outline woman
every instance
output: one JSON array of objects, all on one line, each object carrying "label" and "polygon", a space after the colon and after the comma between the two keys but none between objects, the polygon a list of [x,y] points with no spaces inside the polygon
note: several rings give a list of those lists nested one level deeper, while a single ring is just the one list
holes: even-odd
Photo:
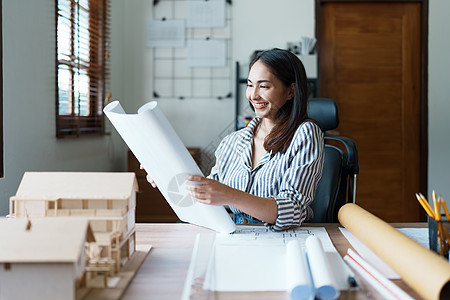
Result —
[{"label": "woman", "polygon": [[263,222],[273,230],[282,230],[299,225],[313,216],[310,204],[314,198],[315,191],[322,174],[324,153],[323,133],[317,124],[307,118],[307,80],[303,64],[295,55],[288,51],[277,49],[272,49],[257,54],[250,64],[246,94],[256,116],[246,127],[225,137],[216,151],[216,163],[207,179],[201,176],[191,176],[187,178],[197,184],[186,186],[192,196],[201,203],[213,205],[228,205],[233,213],[235,223],[254,223]]}]

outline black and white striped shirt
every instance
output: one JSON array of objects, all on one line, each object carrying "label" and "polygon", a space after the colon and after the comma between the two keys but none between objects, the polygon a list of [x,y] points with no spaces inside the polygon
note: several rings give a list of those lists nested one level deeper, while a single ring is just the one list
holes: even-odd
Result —
[{"label": "black and white striped shirt", "polygon": [[[216,164],[212,169],[209,177],[229,186],[260,197],[270,197],[276,200],[278,208],[278,217],[275,224],[266,224],[276,231],[299,225],[313,216],[310,204],[314,198],[316,188],[322,175],[324,155],[324,144],[323,133],[317,124],[310,122],[303,122],[297,129],[285,154],[279,153],[266,152],[256,167],[252,169],[252,150],[254,130],[260,121],[260,118],[256,117],[246,127],[227,136],[223,139],[216,151]],[[229,207],[235,213],[242,213],[237,208]]]}]

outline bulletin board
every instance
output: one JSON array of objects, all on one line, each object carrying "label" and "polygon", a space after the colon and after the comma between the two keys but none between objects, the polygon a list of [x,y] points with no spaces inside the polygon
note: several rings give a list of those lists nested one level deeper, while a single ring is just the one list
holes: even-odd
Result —
[{"label": "bulletin board", "polygon": [[[209,27],[207,22],[196,27],[186,26],[183,32],[176,33],[184,36],[185,43],[181,45],[175,43],[156,47],[149,45],[147,35],[147,46],[152,47],[153,57],[152,65],[153,95],[154,100],[167,98],[174,99],[223,99],[232,97],[233,73],[233,65],[231,60],[232,40],[232,33],[231,0],[221,2],[224,7],[223,24]],[[213,2],[218,0],[154,0],[153,5],[153,19],[147,25],[147,33],[161,24],[165,24],[181,22],[192,22],[192,7],[187,6],[191,3],[200,5]],[[206,62],[200,56],[200,61],[195,61],[194,54],[201,55],[203,49],[205,56],[212,55],[220,56],[221,61]],[[196,48],[190,47],[195,44],[218,45],[219,49],[200,47]],[[205,16],[212,15],[205,11]],[[157,34],[161,34],[159,27]],[[193,20],[199,21],[199,18]]]}]

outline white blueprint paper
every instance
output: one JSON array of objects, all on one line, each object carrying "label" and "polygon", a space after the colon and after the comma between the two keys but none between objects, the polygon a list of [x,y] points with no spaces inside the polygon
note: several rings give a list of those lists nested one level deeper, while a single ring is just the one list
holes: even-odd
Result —
[{"label": "white blueprint paper", "polygon": [[288,293],[291,295],[291,299],[296,299],[313,300],[315,296],[314,286],[310,274],[305,249],[301,247],[299,240],[292,240],[287,243],[286,248],[286,277]]},{"label": "white blueprint paper", "polygon": [[[298,243],[298,247],[307,252],[306,242],[309,237],[319,238],[323,248],[320,254],[330,265],[332,274],[321,274],[319,277],[332,276],[335,284],[335,293],[340,294],[336,290],[348,289],[347,280],[352,274],[333,245],[325,227],[299,227],[280,232],[273,232],[262,226],[244,226],[238,225],[234,234],[217,234],[209,266],[205,276],[204,289],[218,291],[286,291],[293,292],[288,279],[291,275],[291,268],[298,260],[294,255],[302,255],[293,251],[289,251],[287,245],[294,241]],[[302,280],[298,278],[291,278],[298,282]],[[316,260],[316,257],[311,259]]]},{"label": "white blueprint paper", "polygon": [[142,106],[136,114],[126,114],[119,102],[114,100],[104,108],[104,112],[140,163],[155,182],[164,197],[180,219],[186,222],[209,228],[222,233],[229,233],[235,231],[235,225],[226,211],[224,207],[201,204],[194,200],[185,188],[187,176],[191,174],[203,175],[187,149],[181,141],[168,121],[158,107],[156,102],[150,102]]}]

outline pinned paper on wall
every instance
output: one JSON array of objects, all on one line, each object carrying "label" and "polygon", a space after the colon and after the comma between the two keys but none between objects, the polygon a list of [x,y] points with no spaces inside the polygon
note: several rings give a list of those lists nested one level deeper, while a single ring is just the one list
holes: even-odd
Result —
[{"label": "pinned paper on wall", "polygon": [[[152,76],[153,95],[155,99],[219,99],[231,98],[233,66],[230,57],[229,49],[232,49],[232,38],[233,32],[232,27],[231,0],[166,0],[164,1],[154,1],[152,13],[153,25],[148,25],[154,27],[153,31],[156,36],[149,40],[149,46],[153,47],[152,64],[153,72]],[[163,33],[164,19],[173,20],[184,20],[184,31],[179,34],[185,34],[185,39],[171,39]],[[204,165],[205,171],[210,169],[210,165]]]},{"label": "pinned paper on wall", "polygon": [[147,47],[160,48],[180,48],[185,47],[185,20],[168,20],[164,18],[160,20],[155,20],[155,19],[147,21],[147,38],[146,43]]},{"label": "pinned paper on wall", "polygon": [[214,0],[210,1],[200,0],[192,0],[186,1],[187,9],[187,28],[202,28],[206,27],[213,28],[225,27],[225,0]]},{"label": "pinned paper on wall", "polygon": [[187,41],[187,62],[188,66],[193,67],[226,67],[226,41],[222,39],[192,39]]}]

